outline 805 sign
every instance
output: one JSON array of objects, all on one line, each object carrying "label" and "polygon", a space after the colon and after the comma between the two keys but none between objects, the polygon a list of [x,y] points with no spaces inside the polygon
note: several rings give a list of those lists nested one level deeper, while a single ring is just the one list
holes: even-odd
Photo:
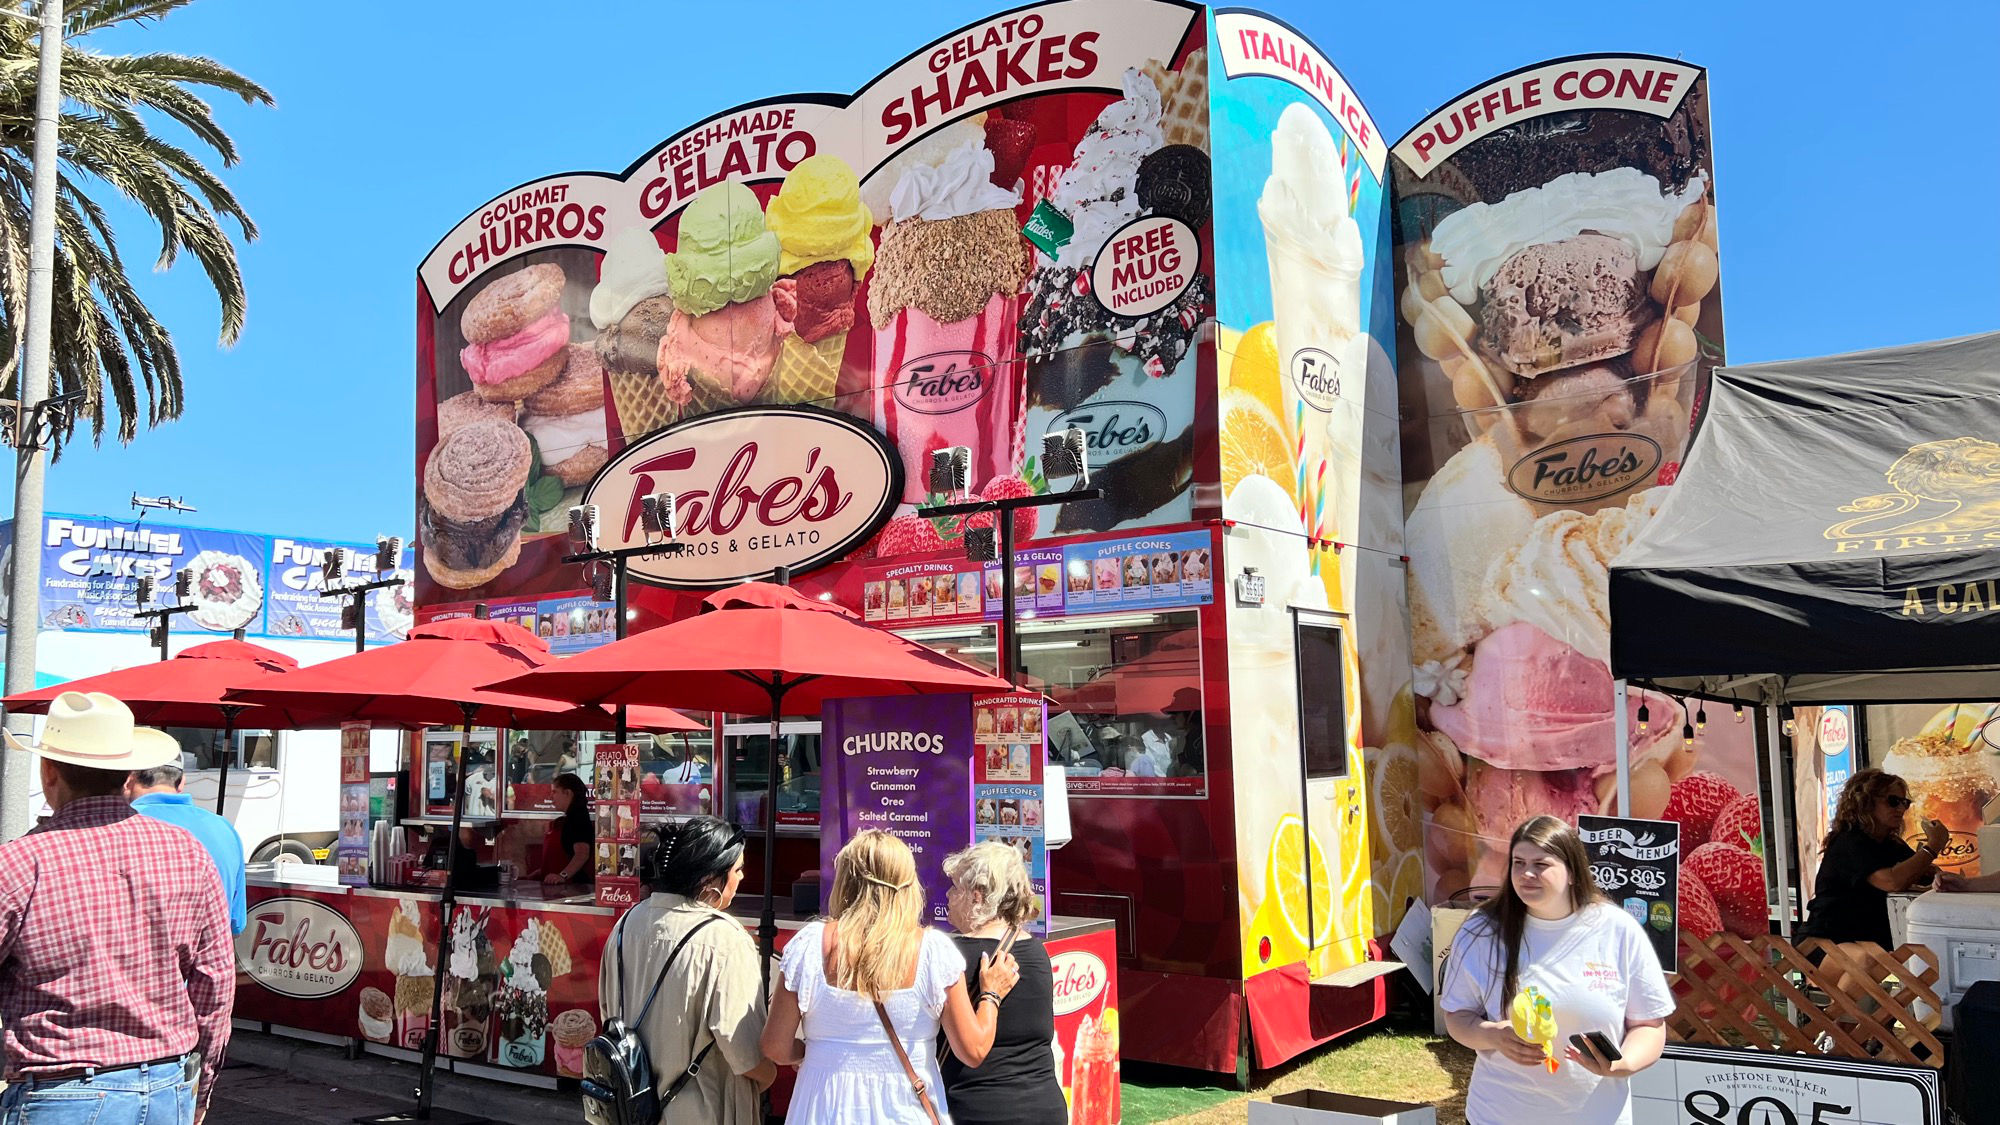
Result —
[{"label": "805 sign", "polygon": [[1770,1095],[1755,1095],[1733,1110],[1730,1101],[1722,1093],[1712,1090],[1695,1090],[1683,1098],[1683,1106],[1689,1114],[1688,1125],[1846,1125],[1853,1121],[1853,1107],[1814,1101],[1810,1117],[1802,1121],[1791,1106]]}]

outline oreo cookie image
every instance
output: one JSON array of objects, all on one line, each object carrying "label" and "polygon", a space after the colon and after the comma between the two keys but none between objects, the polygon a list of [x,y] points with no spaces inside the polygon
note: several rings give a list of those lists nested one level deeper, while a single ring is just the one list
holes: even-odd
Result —
[{"label": "oreo cookie image", "polygon": [[1140,165],[1135,182],[1135,190],[1140,206],[1152,214],[1175,218],[1198,230],[1208,220],[1212,198],[1210,159],[1202,150],[1189,144],[1166,145],[1147,155]]}]

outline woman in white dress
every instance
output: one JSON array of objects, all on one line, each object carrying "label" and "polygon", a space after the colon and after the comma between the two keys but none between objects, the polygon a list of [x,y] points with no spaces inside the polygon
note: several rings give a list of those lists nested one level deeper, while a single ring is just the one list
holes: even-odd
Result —
[{"label": "woman in white dress", "polygon": [[881,1022],[879,1002],[943,1123],[950,1119],[933,1047],[941,1026],[955,1055],[969,1066],[979,1066],[992,1046],[1001,1002],[1020,976],[1012,954],[989,955],[980,962],[983,990],[974,1001],[964,987],[966,962],[949,937],[922,924],[924,897],[909,847],[889,833],[871,829],[858,834],[837,855],[828,918],[805,925],[788,943],[761,1046],[771,1062],[800,1067],[787,1115],[788,1125],[847,1125],[858,1122],[928,1125],[930,1120]]}]

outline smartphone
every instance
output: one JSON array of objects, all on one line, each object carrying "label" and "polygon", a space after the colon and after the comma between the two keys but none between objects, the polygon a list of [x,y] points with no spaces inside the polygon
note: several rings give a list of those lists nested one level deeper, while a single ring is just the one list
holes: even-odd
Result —
[{"label": "smartphone", "polygon": [[1595,1030],[1585,1033],[1573,1034],[1570,1038],[1571,1043],[1579,1052],[1589,1054],[1594,1047],[1596,1055],[1607,1062],[1615,1062],[1622,1059],[1622,1053],[1604,1033]]}]

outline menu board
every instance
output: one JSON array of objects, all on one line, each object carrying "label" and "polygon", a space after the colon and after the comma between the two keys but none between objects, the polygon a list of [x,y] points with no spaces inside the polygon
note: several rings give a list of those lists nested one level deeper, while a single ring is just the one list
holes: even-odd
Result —
[{"label": "menu board", "polygon": [[1592,866],[1593,881],[1617,904],[1637,920],[1654,945],[1664,971],[1677,972],[1679,837],[1679,822],[1583,815],[1578,817],[1578,829]]},{"label": "menu board", "polygon": [[597,745],[595,761],[595,886],[598,906],[629,907],[642,897],[639,869],[640,835],[639,823],[640,783],[640,749],[635,743]]},{"label": "menu board", "polygon": [[370,724],[366,722],[344,722],[340,734],[340,819],[335,851],[339,882],[345,885],[368,886],[368,840],[371,821],[370,804]]},{"label": "menu board", "polygon": [[[1212,537],[1206,530],[1132,538],[1098,540],[1053,547],[1016,550],[1013,560],[1018,615],[1046,617],[1129,608],[1163,609],[1209,604],[1213,599]],[[873,568],[864,578],[863,615],[870,622],[950,623],[995,621],[1001,617],[1004,604],[1000,563],[957,559],[935,559]]]},{"label": "menu board", "polygon": [[[1006,694],[975,697],[973,705],[974,737],[974,836],[978,841],[998,840],[1015,848],[1021,855],[1034,890],[1045,905],[1050,901],[1045,831],[1044,772],[1047,718],[1045,697],[1034,694]],[[1046,908],[1029,928],[1037,934],[1046,934]]]},{"label": "menu board", "polygon": [[891,832],[911,847],[926,900],[925,922],[934,925],[947,924],[943,859],[973,842],[970,760],[973,756],[973,721],[969,695],[951,694],[847,699],[827,702],[823,707],[822,810],[821,855],[823,900],[832,891],[834,858],[842,846],[860,832],[871,828]]},{"label": "menu board", "polygon": [[507,600],[489,604],[489,618],[519,625],[547,642],[552,655],[566,655],[589,650],[616,639],[616,613],[614,603],[597,601],[582,594],[553,598]]}]

